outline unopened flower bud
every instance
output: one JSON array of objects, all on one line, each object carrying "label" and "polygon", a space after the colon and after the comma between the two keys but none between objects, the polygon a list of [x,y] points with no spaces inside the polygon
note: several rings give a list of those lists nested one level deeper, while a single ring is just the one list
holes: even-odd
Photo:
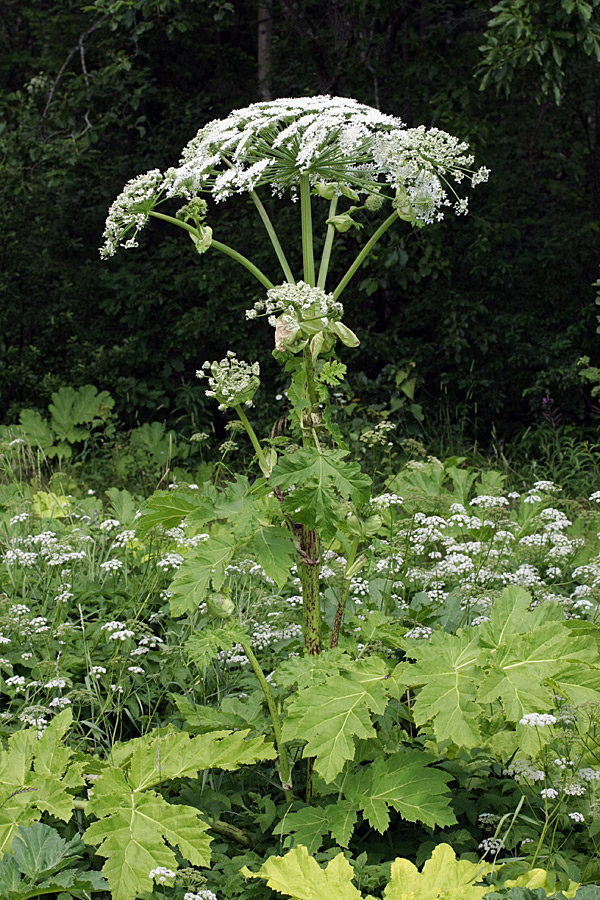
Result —
[{"label": "unopened flower bud", "polygon": [[230,618],[235,611],[235,607],[233,601],[227,596],[223,594],[211,594],[207,600],[207,607],[209,612],[214,616],[218,618]]}]

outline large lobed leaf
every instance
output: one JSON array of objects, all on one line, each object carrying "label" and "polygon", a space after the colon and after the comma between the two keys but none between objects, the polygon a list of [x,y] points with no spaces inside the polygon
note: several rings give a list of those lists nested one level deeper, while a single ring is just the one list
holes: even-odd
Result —
[{"label": "large lobed leaf", "polygon": [[351,865],[341,853],[329,862],[325,870],[321,869],[315,859],[309,856],[306,847],[300,846],[290,851],[283,857],[269,857],[257,873],[252,873],[246,866],[240,871],[247,877],[263,878],[272,889],[300,900],[362,900],[362,895],[352,883],[354,871]]},{"label": "large lobed leaf", "polygon": [[29,825],[39,820],[42,811],[66,822],[72,816],[73,798],[69,790],[83,785],[81,777],[81,765],[72,763],[73,752],[61,743],[72,722],[72,712],[69,707],[58,714],[46,728],[39,739],[36,727],[14,733],[9,740],[7,750],[0,749],[0,856],[10,847],[19,825]]},{"label": "large lobed leaf", "polygon": [[83,871],[78,864],[84,848],[80,838],[76,837],[67,842],[51,827],[38,823],[27,826],[20,826],[12,842],[12,852],[5,854],[0,861],[0,897],[4,900],[22,900],[26,898],[60,893],[68,889],[68,896],[89,897],[91,892],[108,890],[108,885],[99,872],[91,870]]},{"label": "large lobed leaf", "polygon": [[306,741],[303,751],[303,757],[315,757],[315,769],[327,783],[332,782],[342,769],[346,761],[354,758],[356,738],[374,738],[376,733],[372,720],[372,713],[383,714],[388,702],[388,694],[386,688],[387,670],[383,660],[377,660],[378,671],[373,671],[374,660],[370,660],[367,668],[358,663],[343,674],[335,674],[327,678],[326,682],[314,684],[299,690],[288,703],[287,714],[283,727],[283,740],[287,742],[300,739]]},{"label": "large lobed leaf", "polygon": [[[434,850],[431,858],[426,861],[421,872],[409,860],[398,858],[392,863],[390,880],[383,894],[384,900],[432,900],[441,896],[446,900],[482,900],[485,894],[490,892],[490,885],[478,883],[494,866],[456,859],[453,849],[448,844],[440,844]],[[241,870],[246,877],[263,878],[272,889],[298,900],[363,900],[362,895],[352,883],[353,867],[341,852],[322,869],[304,846],[297,846],[282,857],[270,857],[255,874],[245,867]]]},{"label": "large lobed leaf", "polygon": [[330,450],[311,448],[304,448],[280,459],[274,469],[269,482],[286,490],[293,489],[284,502],[284,510],[292,516],[294,520],[319,531],[324,540],[330,540],[335,536],[340,519],[338,498],[350,499],[356,504],[366,503],[370,496],[371,479],[362,472],[358,463],[345,461],[347,452],[343,450]]},{"label": "large lobed leaf", "polygon": [[491,704],[501,705],[505,719],[517,729],[504,735],[503,744],[508,755],[520,746],[526,751],[532,739],[539,740],[531,728],[517,724],[524,715],[534,712],[546,712],[554,706],[556,692],[574,703],[600,702],[600,667],[596,662],[597,657],[595,637],[582,631],[574,632],[564,620],[562,610],[555,604],[547,602],[530,611],[531,596],[520,587],[510,586],[495,603],[489,621],[478,628],[466,628],[454,635],[435,631],[430,641],[400,640],[408,656],[416,662],[401,664],[399,675],[410,686],[419,688],[413,707],[414,722],[419,726],[431,722],[438,741],[450,740],[468,748],[481,746],[482,738],[479,724],[486,716]]},{"label": "large lobed leaf", "polygon": [[88,813],[99,817],[84,833],[85,841],[98,846],[98,854],[107,857],[103,872],[109,882],[113,900],[132,900],[149,887],[148,874],[152,869],[162,866],[173,870],[177,868],[176,857],[171,847],[177,847],[185,859],[198,866],[208,866],[210,859],[210,838],[206,833],[208,826],[202,819],[199,810],[183,805],[171,805],[152,789],[172,778],[196,777],[199,771],[215,767],[230,770],[265,759],[274,759],[277,752],[260,737],[246,740],[248,730],[236,732],[213,732],[192,738],[185,732],[159,733],[136,740],[133,753],[119,757],[120,765],[106,768],[94,786],[94,792],[88,803]]},{"label": "large lobed leaf", "polygon": [[372,826],[383,834],[389,827],[389,807],[393,808],[405,819],[412,822],[419,821],[432,828],[456,824],[456,819],[450,805],[450,796],[446,785],[452,776],[429,765],[434,759],[422,751],[412,750],[405,753],[397,753],[386,758],[378,757],[374,762],[350,775],[344,783],[344,795],[355,803]]},{"label": "large lobed leaf", "polygon": [[236,547],[235,536],[221,532],[216,535],[211,534],[209,539],[198,546],[193,552],[188,555],[180,567],[170,588],[172,592],[170,599],[171,613],[176,616],[195,611],[205,599],[210,585],[218,592],[222,586],[225,576],[225,569],[232,557]]}]

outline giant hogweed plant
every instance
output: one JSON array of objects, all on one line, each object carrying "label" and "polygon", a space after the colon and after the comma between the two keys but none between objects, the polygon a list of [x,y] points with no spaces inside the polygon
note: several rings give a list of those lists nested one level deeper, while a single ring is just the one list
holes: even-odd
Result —
[{"label": "giant hogweed plant", "polygon": [[[104,760],[91,759],[64,744],[72,713],[65,708],[48,726],[15,733],[0,756],[0,852],[9,852],[44,813],[67,823],[79,816],[84,841],[97,848],[113,900],[133,900],[157,887],[182,892],[178,869],[183,859],[196,868],[217,864],[211,886],[217,886],[224,853],[211,848],[211,832],[244,848],[238,860],[259,869],[255,877],[294,897],[357,896],[345,858],[362,832],[386,835],[392,852],[405,850],[394,839],[399,817],[427,836],[438,826],[451,838],[457,819],[447,788],[451,779],[466,779],[479,758],[484,769],[522,754],[531,759],[550,749],[548,722],[557,723],[564,700],[579,707],[600,701],[597,634],[591,625],[572,629],[556,602],[531,610],[531,595],[511,585],[478,626],[445,620],[426,642],[407,632],[393,603],[358,614],[349,597],[364,568],[374,537],[393,541],[389,508],[370,505],[371,481],[351,460],[333,421],[328,393],[345,371],[334,353],[338,340],[351,348],[358,340],[343,319],[342,291],[384,232],[401,219],[416,227],[432,223],[450,204],[465,212],[465,200],[453,199],[449,180],[479,182],[488,173],[471,171],[465,146],[441,131],[403,128],[399,121],[351,101],[320,98],[258,104],[205,127],[184,152],[181,166],[164,174],[154,171],[131,181],[110,210],[103,256],[135,243],[138,230],[153,216],[187,230],[198,253],[217,249],[246,267],[267,291],[248,311],[249,322],[264,314],[275,329],[275,352],[289,372],[290,425],[295,446],[258,439],[247,417],[259,387],[259,367],[238,359],[234,351],[200,369],[221,409],[234,409],[253,444],[261,474],[252,481],[241,474],[220,490],[210,484],[154,493],[136,527],[141,540],[155,528],[192,536],[169,593],[172,615],[187,615],[195,631],[187,642],[189,655],[202,671],[214,670],[220,695],[223,653],[245,659],[255,678],[245,680],[247,700],[227,696],[218,709],[197,703],[192,684],[176,702],[187,731],[172,724],[130,741],[115,744]],[[263,672],[265,660],[245,624],[234,573],[249,557],[279,589],[297,585],[301,595],[304,656],[288,656],[285,639],[271,674]],[[202,193],[222,199],[239,192],[250,192],[282,267],[284,282],[272,281],[244,255],[213,238]],[[457,860],[443,843],[420,873],[407,859],[395,861],[384,896],[435,896],[453,886],[456,896],[484,896],[489,886],[479,884],[492,866]],[[256,190],[262,186],[299,197],[303,270],[297,281]],[[392,207],[336,286],[328,291],[327,273],[336,235],[358,223],[357,215],[378,215],[386,203]],[[545,826],[524,866],[545,864],[566,826],[579,827],[583,813],[564,811],[567,784],[553,784],[544,801]],[[246,831],[218,818],[230,790],[231,802],[260,811]],[[342,570],[338,589],[319,590],[323,561],[332,549]],[[317,268],[313,243],[313,204],[324,202],[325,241]],[[221,783],[221,772],[234,772],[251,767],[273,790],[257,792],[250,776]],[[453,467],[454,498],[465,500],[473,481],[468,473]],[[269,851],[296,844],[282,860],[261,864],[253,845]],[[509,841],[516,812],[496,842],[482,848],[492,860]],[[581,735],[581,771],[594,771],[594,744]],[[324,873],[310,857],[326,845],[330,861]],[[179,197],[186,202],[172,217],[156,208]],[[227,896],[242,891],[227,880]],[[256,880],[245,891],[258,896]]]},{"label": "giant hogweed plant", "polygon": [[[401,221],[420,228],[440,218],[449,206],[466,213],[466,200],[455,193],[452,183],[484,181],[487,170],[473,171],[466,146],[438,129],[405,129],[399,120],[346,99],[324,97],[256,104],[206,126],[185,149],[180,168],[149,172],[130,181],[109,212],[102,256],[135,245],[138,232],[152,216],[187,231],[198,254],[218,250],[246,268],[267,292],[246,311],[249,322],[265,315],[274,330],[275,353],[289,373],[290,426],[295,443],[281,451],[281,443],[259,440],[247,417],[260,385],[258,364],[241,361],[233,351],[199,369],[221,410],[234,409],[251,441],[261,473],[254,481],[240,474],[221,490],[207,483],[202,490],[157,491],[148,501],[137,530],[141,539],[153,528],[184,528],[198,536],[171,583],[170,611],[197,624],[187,649],[201,669],[218,665],[221,653],[235,651],[248,661],[258,685],[248,704],[223,704],[220,713],[180,697],[178,707],[196,737],[171,726],[114,747],[106,761],[90,766],[62,744],[70,714],[67,709],[39,736],[35,729],[15,735],[0,759],[0,846],[8,851],[19,827],[33,825],[45,811],[67,822],[76,810],[89,818],[82,838],[108,860],[102,869],[115,900],[129,900],[151,889],[152,877],[171,885],[180,859],[203,867],[211,864],[210,829],[248,848],[249,836],[211,815],[218,793],[208,772],[275,763],[280,787],[280,801],[262,800],[261,827],[314,852],[330,841],[346,849],[359,826],[386,834],[395,815],[429,829],[456,824],[447,786],[453,775],[445,747],[467,754],[479,746],[492,757],[510,758],[519,746],[531,755],[538,751],[541,729],[531,730],[530,714],[540,716],[561,697],[582,703],[600,699],[599,670],[588,662],[596,644],[593,633],[570,634],[559,609],[528,613],[529,595],[512,587],[485,628],[440,632],[431,646],[408,636],[391,609],[350,617],[351,632],[344,624],[350,587],[365,563],[364,549],[376,534],[386,535],[385,522],[369,505],[371,482],[349,455],[332,417],[328,390],[342,379],[345,366],[334,356],[337,342],[353,348],[359,340],[343,319],[342,292],[386,230]],[[282,656],[267,677],[237,605],[229,573],[239,555],[252,558],[279,589],[297,580],[301,592],[304,656]],[[208,224],[205,195],[220,199],[249,192],[275,251],[284,278],[271,279],[246,256],[217,240]],[[303,268],[296,276],[257,192],[262,187],[299,201]],[[371,215],[383,217],[336,286],[326,284],[335,238]],[[333,548],[343,563],[341,586],[323,609],[319,578],[325,553]],[[167,802],[173,790],[203,772],[203,791],[193,805]],[[325,203],[320,222],[326,233],[320,260],[315,260],[312,207]],[[355,631],[366,645],[377,641],[385,652],[375,656],[358,653]],[[308,896],[314,888],[298,885],[299,873],[285,882],[292,896]],[[340,855],[327,867],[334,878],[349,875]],[[157,209],[177,199],[186,201],[172,216]],[[266,723],[255,697],[269,711]],[[272,877],[273,864],[258,877]]]},{"label": "giant hogweed plant", "polygon": [[[369,499],[370,481],[351,460],[330,415],[328,387],[339,383],[345,368],[335,357],[335,345],[358,346],[358,338],[344,321],[340,295],[383,234],[400,219],[420,227],[443,217],[445,207],[453,206],[458,213],[467,212],[467,198],[459,197],[452,184],[466,180],[473,185],[487,179],[487,169],[473,170],[467,145],[439,129],[405,128],[400,120],[349,99],[322,97],[261,102],[207,124],[185,148],[180,166],[163,173],[155,169],[131,180],[109,210],[101,256],[111,256],[119,246],[134,247],[139,230],[154,216],[187,231],[199,254],[214,248],[246,267],[266,290],[266,296],[245,313],[249,321],[265,315],[275,330],[275,351],[292,377],[290,419],[300,446],[278,460],[274,449],[260,443],[246,415],[259,387],[259,366],[238,360],[233,350],[221,362],[205,362],[200,374],[209,377],[209,395],[218,400],[220,410],[234,409],[247,431],[265,480],[254,489],[252,496],[274,494],[280,506],[279,524],[262,529],[257,540],[265,544],[258,556],[272,558],[278,582],[287,577],[294,558],[302,584],[305,647],[310,654],[318,655],[322,648],[319,581],[322,547],[341,532],[351,540],[347,576],[356,571],[358,547],[367,527],[354,516],[347,517],[349,503],[356,510]],[[221,201],[237,193],[249,193],[272,244],[285,280],[281,285],[271,279],[243,254],[217,240],[206,221],[207,205],[202,193]],[[256,190],[264,185],[281,197],[299,198],[303,268],[301,280],[293,273],[276,231]],[[203,547],[203,558],[215,553],[218,559],[194,589],[196,560],[189,560],[177,583],[174,611],[192,610],[209,586],[219,592],[223,587],[222,571],[235,546],[220,532]],[[358,213],[376,214],[387,205],[390,213],[371,235],[336,286],[327,293],[327,277],[335,235],[359,224]],[[325,240],[317,269],[313,236],[313,201],[315,197],[328,205],[319,225],[325,228]],[[173,216],[158,211],[157,207],[178,197],[187,201]],[[337,645],[343,609],[342,597],[330,642]]]},{"label": "giant hogweed plant", "polygon": [[[528,641],[527,596],[508,594],[483,637],[466,628],[456,638],[443,632],[429,656],[414,639],[406,639],[396,617],[377,613],[350,622],[366,642],[377,640],[388,654],[406,653],[403,663],[381,656],[362,657],[344,623],[350,585],[365,564],[364,548],[383,527],[382,518],[369,507],[371,480],[350,457],[332,416],[329,389],[340,383],[346,369],[336,356],[337,342],[355,348],[359,340],[345,321],[341,297],[349,282],[389,227],[402,223],[421,228],[441,218],[448,207],[465,214],[468,204],[453,185],[486,181],[487,169],[473,170],[467,145],[437,129],[405,128],[400,120],[348,99],[321,97],[259,103],[208,124],[185,148],[179,168],[148,172],[130,181],[110,209],[101,256],[136,246],[139,231],[153,217],[187,232],[198,254],[219,251],[246,268],[266,291],[264,297],[247,305],[248,322],[264,316],[274,329],[274,353],[289,374],[289,422],[294,444],[259,440],[247,416],[260,387],[260,365],[239,360],[233,349],[220,361],[205,362],[199,371],[220,409],[235,411],[252,444],[261,475],[253,481],[239,474],[223,489],[157,491],[148,502],[137,531],[142,538],[154,527],[183,527],[204,537],[186,556],[171,586],[170,606],[173,616],[187,614],[198,623],[187,650],[201,668],[216,664],[221,654],[236,651],[250,663],[270,718],[262,731],[272,741],[282,797],[262,818],[276,833],[316,851],[327,837],[347,848],[360,820],[383,835],[389,828],[393,813],[431,829],[456,823],[447,790],[451,774],[437,766],[448,743],[469,751],[477,745],[509,758],[522,743],[531,754],[538,750],[525,717],[555,704],[557,694],[580,702],[596,697],[598,672],[590,676],[583,659],[595,643],[591,634],[580,634],[575,644],[552,612],[537,615],[539,634],[553,633],[552,665],[536,639]],[[282,658],[270,677],[265,675],[229,585],[230,566],[239,553],[252,558],[280,589],[296,578],[301,592],[304,657]],[[283,275],[268,276],[247,256],[218,240],[208,223],[208,196],[219,202],[241,193],[249,194],[270,240]],[[263,186],[282,199],[299,200],[302,273],[295,273],[258,192]],[[336,286],[328,284],[329,266],[337,235],[374,217],[371,234]],[[323,610],[319,578],[325,552],[335,548],[345,564],[334,605]],[[208,732],[218,723],[239,727],[239,716],[217,716],[182,699],[180,708],[190,724]],[[490,703],[507,727],[502,741],[489,726]],[[193,862],[207,856],[179,841],[180,852]],[[315,254],[315,227],[325,230],[320,259]],[[172,214],[158,210],[178,199],[185,203]],[[110,809],[95,798],[90,808],[100,815]],[[107,825],[97,824],[87,830],[103,835]],[[117,854],[119,841],[101,846]],[[539,691],[530,691],[531,678],[540,680]]]},{"label": "giant hogweed plant", "polygon": [[[315,657],[324,649],[319,580],[323,548],[339,539],[347,549],[346,586],[360,569],[359,545],[378,529],[378,517],[361,520],[357,512],[370,498],[370,479],[351,459],[331,416],[328,388],[339,383],[346,369],[335,357],[336,342],[355,348],[359,339],[342,319],[344,311],[340,298],[348,283],[385,232],[401,220],[420,227],[442,218],[447,206],[465,214],[468,200],[458,195],[453,185],[467,180],[472,186],[487,179],[488,169],[473,170],[467,145],[439,129],[406,128],[400,120],[350,99],[322,97],[261,102],[206,125],[184,150],[180,166],[163,173],[154,169],[130,181],[109,210],[101,256],[111,256],[119,246],[134,248],[139,231],[152,216],[186,230],[200,255],[214,248],[244,266],[267,291],[245,314],[250,321],[264,315],[275,330],[275,352],[290,374],[290,421],[299,446],[278,459],[275,449],[260,443],[246,414],[259,388],[259,364],[242,362],[231,349],[222,361],[206,362],[198,374],[209,379],[208,395],[217,399],[220,410],[234,409],[251,439],[264,480],[251,488],[247,481],[238,478],[237,504],[249,505],[251,499],[270,508],[270,524],[253,525],[252,549],[267,572],[281,587],[296,564],[302,590],[304,646]],[[225,528],[216,521],[239,515],[241,510],[206,497],[200,507],[192,500],[187,523],[216,522],[202,550],[187,559],[174,584],[173,613],[193,612],[209,591],[212,610],[234,612],[227,594],[225,570],[239,541],[234,528]],[[239,193],[249,193],[275,251],[285,282],[273,281],[246,256],[217,240],[206,220],[208,208],[202,193],[221,201]],[[256,190],[263,185],[280,197],[299,198],[303,269],[301,280],[292,270],[275,228]],[[358,214],[379,214],[387,205],[388,211],[333,290],[327,292],[327,276],[336,234],[359,224]],[[291,789],[290,769],[274,705],[264,683],[279,751],[280,773],[285,790]],[[327,205],[318,225],[326,230],[318,267],[314,248],[313,197]],[[346,588],[341,592],[329,640],[330,649],[337,647],[347,594]],[[159,510],[145,522],[179,524],[183,517],[161,518],[160,505],[172,501],[161,495],[148,505]],[[158,206],[177,198],[187,201],[173,216],[158,211]],[[260,681],[264,681],[247,640],[239,639]]]}]

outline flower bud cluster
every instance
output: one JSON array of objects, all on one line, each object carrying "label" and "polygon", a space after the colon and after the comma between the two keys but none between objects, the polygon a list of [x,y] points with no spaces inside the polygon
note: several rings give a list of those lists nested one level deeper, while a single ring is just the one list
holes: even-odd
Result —
[{"label": "flower bud cluster", "polygon": [[319,287],[313,287],[301,281],[295,284],[285,283],[268,290],[266,300],[257,301],[252,309],[246,311],[246,319],[254,319],[260,315],[268,317],[268,321],[275,329],[275,346],[278,351],[290,350],[298,353],[309,344],[313,358],[331,349],[338,337],[346,346],[357,347],[359,342],[355,334],[340,321],[343,313],[343,305]]},{"label": "flower bud cluster", "polygon": [[213,397],[218,401],[220,411],[225,409],[243,404],[249,407],[253,405],[253,398],[260,384],[259,378],[260,370],[258,361],[250,364],[242,360],[238,360],[234,351],[227,351],[226,357],[220,361],[204,362],[201,369],[196,372],[198,378],[207,377],[209,381],[209,389],[205,391],[206,396]]},{"label": "flower bud cluster", "polygon": [[[441,208],[451,206],[452,202],[448,197],[445,186],[449,186],[448,176],[458,183],[467,178],[472,187],[488,180],[489,170],[482,166],[475,172],[471,168],[475,157],[467,153],[468,145],[449,134],[436,128],[427,130],[424,125],[416,128],[402,130],[398,129],[378,135],[373,147],[373,155],[376,165],[386,173],[387,180],[400,191],[395,202],[400,217],[427,224],[444,217]],[[452,191],[456,198],[454,209],[457,214],[466,214],[468,210],[467,200],[459,197]]]}]

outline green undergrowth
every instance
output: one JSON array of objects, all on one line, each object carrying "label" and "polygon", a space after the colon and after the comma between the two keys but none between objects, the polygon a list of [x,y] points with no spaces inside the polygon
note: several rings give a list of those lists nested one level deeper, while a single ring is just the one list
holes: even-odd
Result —
[{"label": "green undergrowth", "polygon": [[[347,592],[346,610],[337,647],[313,658],[303,650],[300,584],[290,552],[277,527],[273,493],[239,475],[217,490],[211,481],[183,480],[143,500],[120,488],[71,495],[12,480],[0,486],[0,689],[2,693],[0,779],[0,884],[7,899],[54,895],[132,900],[137,897],[270,897],[273,890],[294,897],[334,896],[433,897],[451,888],[414,881],[443,852],[453,891],[533,900],[561,891],[590,899],[599,880],[600,786],[600,668],[597,664],[600,614],[600,496],[591,483],[586,496],[570,496],[551,481],[534,482],[520,492],[509,490],[503,472],[470,467],[459,459],[419,458],[411,461],[387,479],[384,490],[359,510],[364,535],[351,567],[352,547],[326,531],[320,580],[323,646],[329,646],[341,592]],[[283,752],[291,770],[282,778]],[[463,866],[457,883],[451,866]]]}]

